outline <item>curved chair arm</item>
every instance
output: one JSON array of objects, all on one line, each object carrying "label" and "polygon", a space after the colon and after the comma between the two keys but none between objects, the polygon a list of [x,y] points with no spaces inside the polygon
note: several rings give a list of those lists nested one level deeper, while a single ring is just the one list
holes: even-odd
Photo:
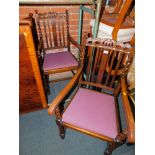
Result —
[{"label": "curved chair arm", "polygon": [[74,40],[72,36],[69,35],[69,39],[72,44],[73,44],[82,51],[84,48]]},{"label": "curved chair arm", "polygon": [[127,132],[128,130],[127,136],[128,142],[133,143],[135,142],[135,123],[133,115],[131,109],[128,98],[127,94],[126,85],[125,78],[121,78],[121,91],[123,102],[123,107],[125,114],[127,125]]},{"label": "curved chair arm", "polygon": [[67,85],[59,94],[50,104],[48,111],[49,116],[50,115],[55,114],[55,110],[56,108],[64,98],[69,92],[73,87],[77,81],[81,74],[82,70],[82,68],[79,68],[76,73],[75,75],[70,81]]}]

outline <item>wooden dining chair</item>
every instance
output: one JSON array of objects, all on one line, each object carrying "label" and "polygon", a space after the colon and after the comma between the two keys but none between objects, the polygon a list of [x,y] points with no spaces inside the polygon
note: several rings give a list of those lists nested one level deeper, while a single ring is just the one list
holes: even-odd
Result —
[{"label": "wooden dining chair", "polygon": [[[49,12],[43,13],[39,13],[36,9],[36,17],[38,32],[39,43],[40,42],[38,50],[38,57],[41,62],[45,80],[46,82],[46,87],[48,92],[50,93],[49,90],[49,76],[50,74],[61,73],[69,71],[74,75],[74,71],[78,69],[80,67],[82,59],[82,49],[80,45],[72,38],[69,32],[69,17],[68,10],[64,13]],[[80,51],[77,59],[73,54],[72,54],[70,46],[71,42],[77,48],[78,48],[77,52]],[[64,80],[67,78],[61,77],[61,79],[55,79],[58,80]]]},{"label": "wooden dining chair", "polygon": [[[117,2],[116,0],[116,6],[113,12],[112,13],[104,12],[102,14],[100,21],[98,34],[98,38],[103,38],[112,39],[116,41],[125,42],[134,42],[135,27],[134,10],[134,0],[125,0],[123,4],[123,2],[122,0],[118,0]],[[95,21],[94,19],[92,20],[91,21],[91,26],[93,26]]]},{"label": "wooden dining chair", "polygon": [[[66,127],[89,135],[100,139],[104,141],[108,142],[104,155],[110,155],[114,149],[123,144],[127,140],[128,143],[134,143],[135,139],[134,132],[134,118],[128,99],[126,88],[126,76],[133,58],[134,48],[125,45],[123,46],[116,45],[118,44],[112,40],[87,38],[84,42],[85,42],[85,56],[83,68],[78,69],[77,73],[75,75],[68,84],[53,101],[50,105],[48,111],[49,115],[55,114],[56,118],[56,123],[59,129],[60,136],[63,140],[65,136]],[[126,126],[121,130],[121,125],[119,119],[120,118],[118,104],[118,96],[121,90],[122,103],[125,115],[126,121]],[[93,51],[95,52],[94,59],[95,60],[91,61]],[[71,93],[70,101],[65,103],[70,95]]]}]

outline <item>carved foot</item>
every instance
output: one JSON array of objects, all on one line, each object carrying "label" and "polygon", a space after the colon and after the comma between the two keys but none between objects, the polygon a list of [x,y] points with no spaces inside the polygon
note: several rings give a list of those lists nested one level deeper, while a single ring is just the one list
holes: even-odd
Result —
[{"label": "carved foot", "polygon": [[62,112],[64,108],[63,103],[61,106],[59,105],[60,106],[55,109],[56,119],[56,123],[59,129],[59,134],[62,140],[63,139],[65,138],[65,129],[61,122],[62,118],[61,117],[61,112]]},{"label": "carved foot", "polygon": [[106,144],[108,145],[104,153],[104,155],[111,155],[112,153],[112,151],[110,149],[110,143]]},{"label": "carved foot", "polygon": [[65,130],[64,126],[60,123],[60,120],[56,120],[56,124],[58,125],[59,131],[59,135],[61,138],[62,139],[66,138],[65,137]]},{"label": "carved foot", "polygon": [[[60,135],[59,135],[61,139],[64,139],[65,137],[65,133],[60,133]],[[64,130],[64,132],[65,132],[65,131]]]},{"label": "carved foot", "polygon": [[115,139],[113,142],[109,142],[106,149],[104,153],[104,155],[111,155],[113,150],[124,144],[124,143],[126,139],[126,134],[122,133],[120,133]]},{"label": "carved foot", "polygon": [[105,150],[104,155],[111,155],[111,153],[110,152],[106,152]]}]

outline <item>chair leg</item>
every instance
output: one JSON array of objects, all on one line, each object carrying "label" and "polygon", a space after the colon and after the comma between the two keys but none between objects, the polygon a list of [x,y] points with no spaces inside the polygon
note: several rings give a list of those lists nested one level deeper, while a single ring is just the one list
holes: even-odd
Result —
[{"label": "chair leg", "polygon": [[66,138],[65,137],[65,127],[62,125],[60,120],[56,120],[56,124],[58,125],[59,131],[59,135],[61,138],[62,139]]},{"label": "chair leg", "polygon": [[65,137],[65,128],[61,123],[61,111],[63,108],[63,107],[62,105],[60,110],[60,107],[57,107],[55,111],[56,117],[56,123],[59,129],[59,135],[61,138],[62,139],[66,138]]},{"label": "chair leg", "polygon": [[43,77],[42,76],[44,85],[46,96],[48,95],[47,88],[47,82],[45,76],[44,74]]},{"label": "chair leg", "polygon": [[46,87],[48,95],[49,94],[50,94],[49,79],[49,75],[45,75]]},{"label": "chair leg", "polygon": [[126,134],[122,133],[120,133],[115,139],[115,141],[111,142],[108,143],[106,150],[105,149],[104,155],[111,155],[113,150],[124,144],[124,143],[126,139]]}]

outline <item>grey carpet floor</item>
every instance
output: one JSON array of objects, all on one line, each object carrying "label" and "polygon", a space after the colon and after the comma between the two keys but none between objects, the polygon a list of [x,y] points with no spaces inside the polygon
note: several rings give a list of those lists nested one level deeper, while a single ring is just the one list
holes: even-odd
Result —
[{"label": "grey carpet floor", "polygon": [[[106,145],[106,143],[100,140],[78,132],[72,131],[74,130],[67,129],[66,134],[65,140],[61,140],[58,134],[58,130],[56,125],[55,122],[55,117],[53,116],[48,116],[46,108],[45,110],[38,111],[20,115],[19,120],[19,151],[19,155],[103,155]],[[135,146],[133,145],[128,146],[124,144],[113,152],[113,155],[134,155],[135,153]],[[62,88],[66,85],[67,81],[65,82],[60,82],[53,85],[51,85],[51,93],[52,95],[48,97],[49,102],[53,100],[55,96],[59,93]]]}]

